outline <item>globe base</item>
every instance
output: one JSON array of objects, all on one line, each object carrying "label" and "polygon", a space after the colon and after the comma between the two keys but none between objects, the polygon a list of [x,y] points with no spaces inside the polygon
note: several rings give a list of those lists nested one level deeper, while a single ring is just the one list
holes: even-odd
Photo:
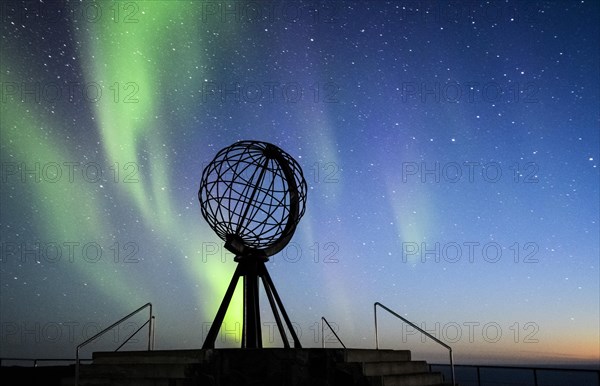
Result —
[{"label": "globe base", "polygon": [[224,247],[228,250],[236,255],[234,260],[237,262],[241,261],[244,259],[254,259],[265,262],[269,260],[266,254],[263,250],[259,250],[248,247],[240,236],[233,234],[226,234],[226,241]]}]

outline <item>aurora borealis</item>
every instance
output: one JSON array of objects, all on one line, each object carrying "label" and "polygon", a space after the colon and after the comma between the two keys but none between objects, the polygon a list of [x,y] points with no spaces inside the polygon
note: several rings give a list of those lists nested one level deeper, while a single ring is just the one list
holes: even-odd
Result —
[{"label": "aurora borealis", "polygon": [[[75,345],[146,302],[152,302],[157,316],[156,348],[199,348],[236,265],[201,216],[197,195],[202,170],[220,149],[238,140],[253,139],[275,143],[295,158],[303,168],[308,187],[307,208],[290,246],[266,264],[305,347],[321,347],[320,316],[334,323],[347,346],[374,347],[372,303],[380,301],[453,345],[457,363],[561,363],[598,361],[600,354],[599,213],[600,101],[599,5],[592,2],[432,2],[156,1],[9,1],[1,4],[2,41],[0,49],[0,241],[1,245],[0,280],[0,357],[73,358]],[[445,353],[384,315],[380,325],[386,347],[411,349],[442,361]],[[239,346],[241,298],[227,315],[220,345]],[[266,298],[263,302],[264,341],[279,346]],[[111,349],[141,318],[87,350]],[[143,348],[143,338],[125,347]]]}]

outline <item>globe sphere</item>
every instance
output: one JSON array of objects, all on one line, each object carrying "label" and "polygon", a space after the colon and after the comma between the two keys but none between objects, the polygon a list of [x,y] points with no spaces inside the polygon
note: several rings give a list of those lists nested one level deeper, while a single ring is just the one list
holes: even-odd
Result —
[{"label": "globe sphere", "polygon": [[259,141],[239,141],[219,151],[203,172],[198,195],[203,217],[222,240],[226,241],[225,247],[237,255],[259,254],[263,256],[271,256],[284,248],[291,238],[301,217],[305,211],[307,185],[300,166],[291,156],[275,145]]}]

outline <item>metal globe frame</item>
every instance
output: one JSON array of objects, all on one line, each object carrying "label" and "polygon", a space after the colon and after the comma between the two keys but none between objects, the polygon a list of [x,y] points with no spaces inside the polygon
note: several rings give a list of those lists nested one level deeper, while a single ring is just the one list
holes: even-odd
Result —
[{"label": "metal globe frame", "polygon": [[210,164],[204,169],[198,194],[203,217],[219,237],[225,241],[225,247],[236,255],[235,260],[238,264],[202,348],[214,348],[216,339],[240,277],[244,278],[242,348],[261,348],[262,344],[259,301],[259,277],[262,282],[285,348],[290,346],[279,312],[283,318],[297,349],[301,345],[265,265],[269,257],[282,250],[292,238],[297,225],[305,210],[307,186],[300,165],[288,154],[274,144],[258,141],[239,141],[219,151]]}]

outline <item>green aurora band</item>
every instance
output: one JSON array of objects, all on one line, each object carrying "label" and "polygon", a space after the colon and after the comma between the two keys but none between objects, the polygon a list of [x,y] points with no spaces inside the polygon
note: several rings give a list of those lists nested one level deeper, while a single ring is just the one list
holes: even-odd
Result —
[{"label": "green aurora band", "polygon": [[[170,172],[166,165],[168,156],[163,133],[171,124],[162,118],[162,113],[170,104],[185,105],[191,101],[181,96],[193,94],[192,88],[199,89],[200,78],[189,84],[190,90],[179,90],[178,97],[168,99],[166,91],[176,88],[174,78],[169,78],[170,74],[184,73],[200,64],[202,39],[191,42],[182,42],[180,37],[185,35],[191,24],[196,29],[197,17],[197,7],[185,2],[167,2],[158,1],[140,3],[139,21],[135,23],[116,22],[108,18],[95,23],[85,38],[88,49],[82,58],[83,68],[87,70],[86,80],[106,85],[105,89],[116,84],[119,89],[119,98],[115,98],[114,88],[110,98],[102,98],[95,106],[98,127],[108,164],[134,162],[141,167],[139,183],[118,184],[142,215],[146,224],[151,224],[165,240],[177,240],[187,233],[186,225],[176,221],[169,191],[171,185]],[[198,253],[198,245],[179,245],[186,256],[196,256],[190,263],[194,268],[190,272],[194,281],[200,279],[208,283],[211,293],[199,294],[198,303],[206,318],[212,318],[232,274],[231,265],[203,263]],[[241,298],[236,296],[224,322],[233,324],[242,319]],[[172,52],[176,60],[165,61],[165,52]],[[144,152],[150,156],[145,160],[140,156]],[[148,256],[158,260],[161,256]],[[192,112],[198,106],[190,106]]]},{"label": "green aurora band", "polygon": [[[168,93],[176,88],[176,79],[169,77],[198,67],[202,59],[202,38],[181,41],[189,26],[198,24],[197,7],[188,2],[136,2],[139,7],[136,22],[128,23],[104,17],[93,23],[71,22],[81,44],[77,52],[86,84],[94,83],[101,86],[102,96],[91,102],[93,128],[102,148],[100,155],[88,150],[90,156],[101,156],[105,166],[132,162],[140,167],[136,183],[112,184],[113,194],[126,196],[150,233],[151,227],[158,239],[177,242],[190,232],[190,224],[180,222],[174,210],[169,168],[165,134],[171,126],[165,117],[171,106],[190,105],[191,112],[198,109],[187,96],[200,88],[201,79],[195,79],[169,97]],[[114,240],[115,225],[104,217],[106,197],[96,184],[79,179],[62,178],[56,183],[43,182],[24,185],[22,194],[30,195],[38,211],[35,225],[39,234],[50,240],[109,240]],[[60,122],[60,114],[52,115],[47,111],[57,108],[46,101],[34,104],[26,103],[13,97],[9,103],[2,103],[2,162],[20,162],[30,165],[77,160],[87,156],[74,137],[62,132],[76,122]],[[152,294],[141,280],[132,280],[126,269],[119,270],[109,264],[84,264],[71,264],[82,284],[89,283],[99,292],[99,297],[113,301],[124,311],[129,311],[152,299]],[[233,273],[232,265],[202,262],[199,242],[191,242],[186,245],[176,245],[182,256],[173,257],[194,282],[201,281],[209,291],[197,295],[197,307],[202,311],[204,320],[212,319]],[[0,64],[1,82],[18,83],[31,77],[24,62],[20,67],[5,56]],[[241,296],[235,295],[224,323],[232,325],[242,320]],[[216,238],[207,227],[199,230],[196,240],[211,240]],[[166,257],[141,252],[145,259],[157,261]],[[38,79],[47,80],[48,75],[37,69],[33,75]],[[165,52],[172,52],[176,60],[165,60]],[[5,52],[17,52],[17,47],[6,46]],[[112,2],[106,2],[104,9],[109,9]],[[201,170],[197,170],[198,182]]]}]

